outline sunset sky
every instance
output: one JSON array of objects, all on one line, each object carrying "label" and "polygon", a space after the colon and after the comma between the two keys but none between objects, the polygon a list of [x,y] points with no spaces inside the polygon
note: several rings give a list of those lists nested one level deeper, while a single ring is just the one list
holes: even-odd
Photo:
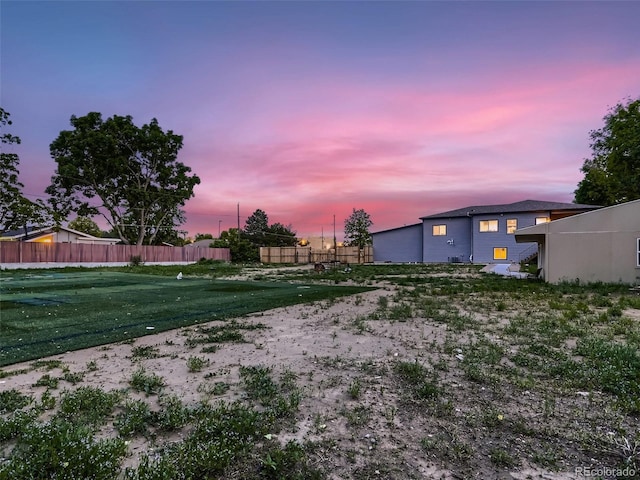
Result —
[{"label": "sunset sky", "polygon": [[62,130],[70,129],[69,118],[97,111],[104,116],[131,115],[138,126],[157,118],[162,128],[185,136],[179,159],[203,180],[186,206],[188,233],[218,233],[236,225],[236,207],[240,203],[241,224],[258,207],[268,214],[270,223],[290,224],[300,238],[332,231],[334,214],[339,234],[352,209],[364,209],[372,216],[373,232],[418,222],[421,216],[475,204],[507,203],[527,199],[572,202],[583,160],[590,155],[589,131],[602,127],[602,118],[615,104],[640,95],[640,2],[519,2],[471,2],[155,1],[1,1],[0,104],[14,120],[10,132],[21,137],[23,143],[13,150],[20,155],[21,180],[30,199],[42,197],[56,166],[48,147]]}]

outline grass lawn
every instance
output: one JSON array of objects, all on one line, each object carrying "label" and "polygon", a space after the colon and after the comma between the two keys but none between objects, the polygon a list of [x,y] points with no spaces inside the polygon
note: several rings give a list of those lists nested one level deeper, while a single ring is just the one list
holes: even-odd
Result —
[{"label": "grass lawn", "polygon": [[[0,353],[40,356],[45,346],[57,353],[88,339],[119,343],[18,366],[0,367],[0,480],[33,479],[157,480],[215,478],[221,480],[287,480],[362,479],[413,480],[428,478],[638,478],[640,466],[640,298],[622,284],[554,284],[483,274],[476,265],[353,265],[351,270],[331,269],[318,275],[308,268],[243,267],[208,263],[192,266],[138,267],[120,270],[1,272]],[[223,319],[280,305],[325,299],[280,310],[134,340],[133,336],[211,319]],[[375,290],[351,296],[334,297],[363,290],[350,285],[375,286]],[[211,279],[232,276],[253,281],[235,282]],[[186,279],[174,278],[181,269]]]},{"label": "grass lawn", "polygon": [[179,281],[174,277],[108,271],[68,272],[21,271],[3,274],[0,284],[0,366],[38,358],[62,352],[131,339],[149,334],[212,320],[221,320],[278,307],[348,295],[364,291],[366,287],[294,284],[282,282],[251,282],[231,281],[203,278],[185,278]]}]

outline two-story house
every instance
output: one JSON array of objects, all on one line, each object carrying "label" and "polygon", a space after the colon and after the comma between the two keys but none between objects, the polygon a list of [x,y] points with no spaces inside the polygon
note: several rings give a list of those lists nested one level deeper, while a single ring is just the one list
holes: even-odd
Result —
[{"label": "two-story house", "polygon": [[514,234],[516,230],[600,208],[599,206],[531,200],[526,200],[509,204],[470,206],[458,209],[421,217],[421,223],[373,233],[374,261],[405,262],[472,262],[476,263],[509,262],[519,262],[537,254],[537,243],[517,243]]}]

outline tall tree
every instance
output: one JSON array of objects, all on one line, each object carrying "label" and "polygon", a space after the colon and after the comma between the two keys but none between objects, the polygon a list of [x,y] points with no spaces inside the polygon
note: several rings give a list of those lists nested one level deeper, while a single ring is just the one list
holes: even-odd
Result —
[{"label": "tall tree", "polygon": [[83,216],[78,216],[77,218],[69,223],[69,228],[81,232],[97,237],[102,237],[102,232],[98,225],[94,222],[91,218]]},{"label": "tall tree", "polygon": [[352,214],[345,220],[344,227],[345,239],[347,246],[357,246],[361,248],[372,243],[372,238],[369,229],[373,224],[368,213],[363,209],[356,210],[354,207]]},{"label": "tall tree", "polygon": [[0,151],[0,232],[17,229],[27,229],[29,225],[34,226],[44,226],[54,223],[47,206],[40,200],[32,201],[26,198],[22,192],[24,185],[18,180],[19,172],[19,156],[15,153],[10,153],[5,150],[12,145],[21,144],[20,138],[4,131],[7,126],[11,126],[10,114],[0,107],[0,127],[2,131],[0,135],[0,143],[2,147]]},{"label": "tall tree", "polygon": [[184,213],[181,207],[194,195],[193,189],[201,180],[195,175],[190,175],[191,169],[176,159],[183,144],[183,137],[170,131],[164,132],[155,118],[141,127],[134,125],[131,116],[114,116],[104,121],[99,112],[91,112],[83,117],[71,116],[72,130],[63,131],[50,145],[51,154],[58,166],[47,191],[51,196],[51,205],[64,214],[73,211],[82,216],[102,215],[125,244],[153,244],[162,230],[171,229],[184,222]]},{"label": "tall tree", "polygon": [[585,175],[575,191],[575,199],[576,203],[594,204],[606,206],[626,202],[640,198],[640,99],[630,100],[625,104],[618,104],[604,117],[605,127],[590,132],[592,157],[585,160],[581,170]]},{"label": "tall tree", "polygon": [[268,215],[262,209],[256,209],[250,217],[248,217],[245,223],[244,233],[248,236],[249,241],[258,245],[263,244],[266,232],[268,231]]},{"label": "tall tree", "polygon": [[[258,209],[246,220],[244,229],[241,233],[247,240],[257,247],[264,246],[295,246],[297,242],[296,235],[291,226],[285,226],[280,223],[268,224],[268,215],[262,209]],[[259,252],[257,255],[257,259],[259,259]]]},{"label": "tall tree", "polygon": [[265,237],[265,246],[295,246],[297,243],[296,232],[292,230],[291,225],[287,226],[276,222],[268,227],[266,236]]}]

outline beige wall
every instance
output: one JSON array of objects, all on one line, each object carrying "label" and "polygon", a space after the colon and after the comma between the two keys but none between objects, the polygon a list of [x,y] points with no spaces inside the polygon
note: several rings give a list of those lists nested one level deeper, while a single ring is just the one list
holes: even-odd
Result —
[{"label": "beige wall", "polygon": [[584,232],[551,233],[547,235],[546,240],[545,256],[542,260],[546,280],[552,283],[557,283],[563,281],[574,281],[578,279],[582,282],[588,283],[601,281],[607,283],[633,283],[640,282],[640,267],[636,267],[637,257],[637,238],[640,238],[640,231],[635,232]]},{"label": "beige wall", "polygon": [[54,233],[55,239],[54,241],[58,243],[77,243],[79,236],[71,232],[65,230],[61,230]]},{"label": "beige wall", "polygon": [[519,241],[536,241],[540,244],[539,266],[543,268],[543,274],[546,281],[553,283],[564,281],[623,283],[635,284],[640,282],[640,269],[637,265],[637,240],[640,236],[640,200],[601,209],[521,230]]}]

